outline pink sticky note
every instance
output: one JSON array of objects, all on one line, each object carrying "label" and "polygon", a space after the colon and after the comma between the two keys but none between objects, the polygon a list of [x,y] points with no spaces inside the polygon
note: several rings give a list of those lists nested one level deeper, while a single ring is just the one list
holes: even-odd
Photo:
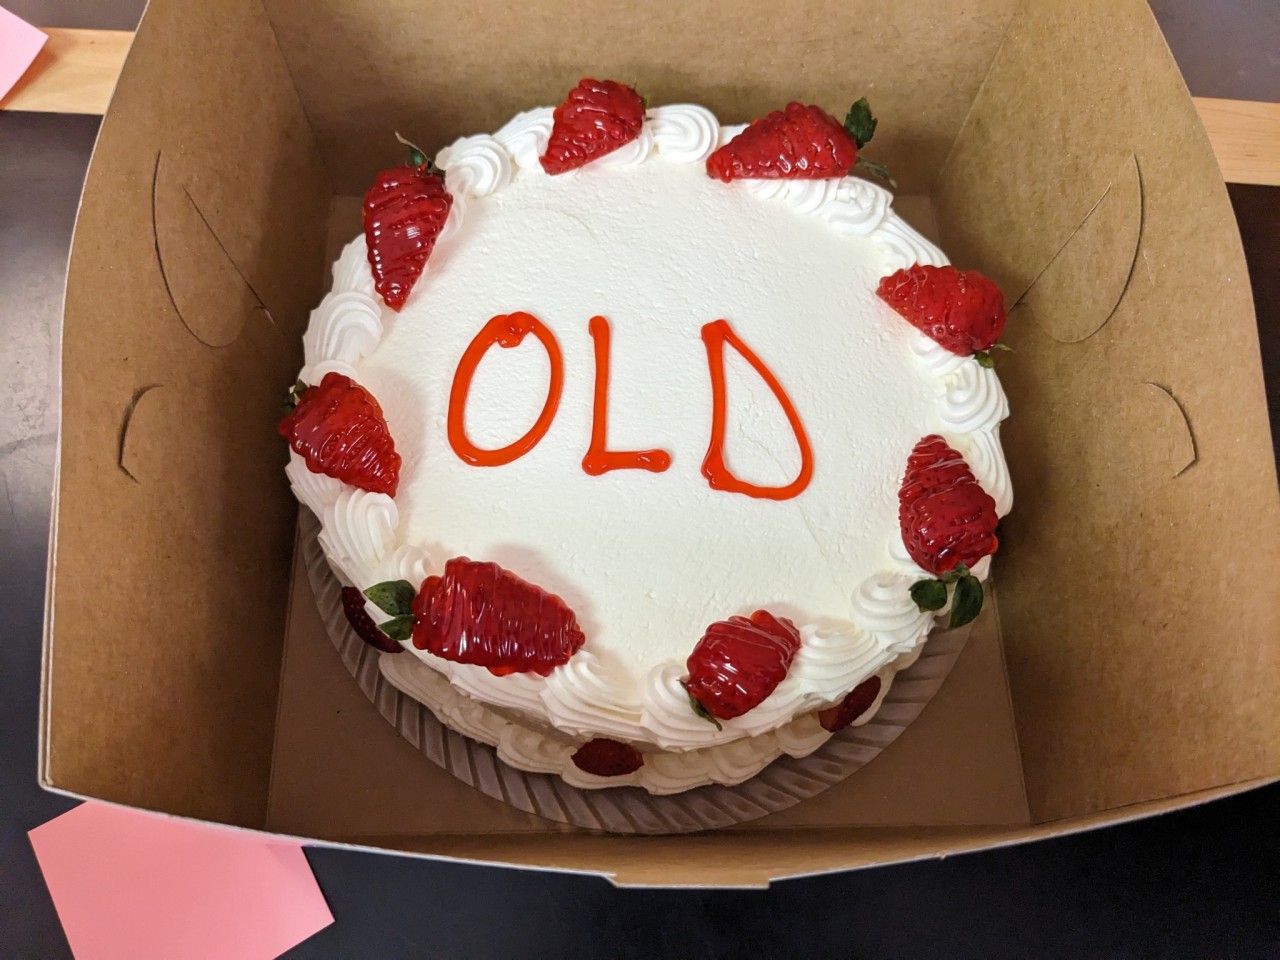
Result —
[{"label": "pink sticky note", "polygon": [[299,844],[97,803],[89,802],[31,831],[29,836],[76,960],[271,960],[332,922],[333,918]]},{"label": "pink sticky note", "polygon": [[45,34],[0,6],[0,98],[4,97],[14,86],[31,64],[47,39]]}]

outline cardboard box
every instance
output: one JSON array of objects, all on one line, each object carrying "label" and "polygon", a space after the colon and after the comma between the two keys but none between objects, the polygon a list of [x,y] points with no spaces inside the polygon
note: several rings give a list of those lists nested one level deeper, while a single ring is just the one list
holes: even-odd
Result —
[{"label": "cardboard box", "polygon": [[[1273,779],[1280,773],[1280,511],[1248,277],[1227,194],[1181,78],[1142,0],[806,2],[799,8],[752,0],[633,5],[561,0],[505,7],[384,0],[152,0],[103,126],[86,185],[69,271],[65,318],[61,450],[48,597],[41,782],[50,789],[234,825],[420,854],[605,873],[624,883],[753,885],[777,878],[939,855],[1072,831],[1199,802]],[[899,741],[859,774],[813,801],[740,829],[672,840],[594,835],[537,820],[478,794],[428,763],[364,700],[324,637],[306,581],[290,565],[296,516],[275,428],[281,390],[300,366],[302,328],[326,286],[328,235],[354,235],[353,202],[377,170],[399,160],[391,131],[407,131],[430,148],[499,125],[517,110],[557,100],[583,74],[632,80],[656,102],[704,101],[726,122],[743,121],[798,97],[835,109],[866,93],[881,116],[876,155],[897,171],[906,215],[938,236],[955,261],[993,274],[1014,304],[1007,339],[1017,352],[1000,366],[1013,411],[1004,434],[1018,499],[997,566],[997,604],[937,697]]]}]

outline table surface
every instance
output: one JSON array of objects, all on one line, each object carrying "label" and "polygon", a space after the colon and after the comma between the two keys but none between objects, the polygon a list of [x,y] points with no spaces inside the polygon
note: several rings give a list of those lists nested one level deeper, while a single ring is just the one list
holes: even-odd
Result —
[{"label": "table surface", "polygon": [[[623,891],[600,879],[327,850],[307,852],[337,922],[286,955],[290,960],[369,957],[707,957],[736,956],[1016,958],[1280,957],[1280,784],[1199,807],[1101,831],[981,854],[775,884],[769,891]],[[66,260],[81,183],[98,127],[98,118],[0,112],[0,493],[0,869],[0,960],[71,956],[24,834],[75,803],[43,792],[35,784],[41,620],[58,398],[58,332]],[[1280,3],[1273,0],[1151,0],[1192,92],[1204,96],[1280,101]],[[1231,188],[1248,252],[1269,379],[1273,433],[1280,433],[1280,258],[1280,188]],[[132,29],[144,0],[3,0],[5,6],[39,26]]]}]

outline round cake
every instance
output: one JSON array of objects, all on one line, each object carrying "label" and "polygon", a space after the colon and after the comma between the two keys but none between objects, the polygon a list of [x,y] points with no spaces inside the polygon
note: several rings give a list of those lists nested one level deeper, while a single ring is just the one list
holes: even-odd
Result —
[{"label": "round cake", "polygon": [[333,287],[310,317],[294,409],[280,426],[291,447],[287,474],[296,496],[321,519],[320,544],[342,582],[350,623],[380,650],[383,676],[462,734],[495,746],[502,761],[523,770],[558,774],[575,787],[639,786],[655,794],[744,781],[783,753],[804,757],[842,727],[867,721],[936,625],[973,617],[1011,491],[998,433],[1008,407],[988,354],[1004,323],[1004,304],[989,279],[958,269],[893,211],[891,193],[856,173],[876,168],[857,155],[875,125],[862,100],[843,125],[817,108],[793,104],[745,127],[725,127],[703,106],[646,106],[624,85],[585,80],[561,106],[523,112],[494,134],[471,136],[381,175],[365,199],[365,228],[333,265]]}]

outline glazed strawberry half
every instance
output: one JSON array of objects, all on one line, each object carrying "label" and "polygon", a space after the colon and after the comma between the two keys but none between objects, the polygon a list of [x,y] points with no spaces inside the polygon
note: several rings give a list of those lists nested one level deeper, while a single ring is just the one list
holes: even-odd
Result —
[{"label": "glazed strawberry half", "polygon": [[982,366],[993,366],[990,352],[993,348],[1008,349],[997,343],[1004,330],[1007,318],[1003,295],[995,282],[976,271],[961,271],[953,266],[916,265],[881,278],[876,294],[909,323],[949,351],[961,356],[974,356]]},{"label": "glazed strawberry half", "polygon": [[398,312],[420,276],[446,222],[454,199],[446,188],[444,176],[416,147],[411,147],[411,164],[384,171],[378,175],[364,199],[363,220],[368,257],[376,289],[388,307]]},{"label": "glazed strawberry half", "polygon": [[[341,591],[341,599],[344,615],[355,632],[364,642],[383,652],[396,653],[402,652],[403,648],[400,641],[408,639],[409,633],[404,622],[388,621],[380,627],[369,614],[366,607],[366,594],[356,587],[344,586]],[[403,614],[409,612],[406,605]]]},{"label": "glazed strawberry half", "polygon": [[877,122],[863,97],[851,107],[844,124],[819,107],[794,102],[753,122],[726,144],[715,151],[705,163],[708,175],[726,182],[741,179],[828,179],[845,177],[857,166],[894,184],[884,167],[859,156],[859,151],[872,137]]},{"label": "glazed strawberry half", "polygon": [[612,777],[628,775],[641,768],[644,763],[643,755],[633,745],[607,738],[595,738],[581,745],[571,758],[575,766],[587,773],[602,777]]},{"label": "glazed strawberry half", "polygon": [[685,685],[695,711],[720,727],[719,721],[738,717],[757,706],[772,693],[785,677],[800,645],[800,635],[793,622],[758,609],[749,617],[736,616],[710,625],[687,659],[688,676]]},{"label": "glazed strawberry half", "polygon": [[912,450],[899,492],[899,517],[903,542],[913,561],[936,578],[920,580],[911,589],[912,598],[922,610],[941,610],[948,602],[948,586],[955,585],[949,626],[963,625],[976,617],[982,606],[982,584],[968,572],[970,567],[999,548],[995,532],[998,522],[995,502],[980,486],[962,455],[936,434],[922,438]]},{"label": "glazed strawberry half", "polygon": [[413,646],[454,662],[479,665],[500,676],[518,672],[532,672],[544,676],[569,660],[586,639],[572,610],[562,600],[494,563],[459,557],[447,561],[443,576],[427,578],[411,604],[415,621],[412,632]]},{"label": "glazed strawberry half", "polygon": [[644,124],[645,102],[633,88],[610,80],[599,81],[585,77],[554,111],[552,129],[546,150],[539,161],[547,174],[556,175],[575,169],[616,150],[638,137]]},{"label": "glazed strawberry half", "polygon": [[330,371],[318,385],[310,386],[300,381],[293,387],[287,405],[293,407],[279,424],[279,432],[305,461],[312,472],[325,474],[367,491],[395,496],[401,463],[380,406],[369,392],[345,375]]},{"label": "glazed strawberry half", "polygon": [[880,676],[872,676],[858,685],[837,704],[818,712],[818,719],[822,727],[831,732],[837,732],[847,727],[866,712],[873,704],[878,696],[881,688]]}]

